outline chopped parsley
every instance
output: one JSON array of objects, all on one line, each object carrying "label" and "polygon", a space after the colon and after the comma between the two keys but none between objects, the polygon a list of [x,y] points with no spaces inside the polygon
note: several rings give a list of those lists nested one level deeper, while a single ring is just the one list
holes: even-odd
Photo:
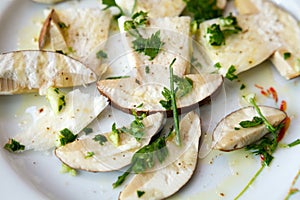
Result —
[{"label": "chopped parsley", "polygon": [[150,67],[148,66],[146,66],[145,69],[146,74],[149,74],[150,72]]},{"label": "chopped parsley", "polygon": [[128,175],[132,172],[138,174],[138,173],[142,173],[149,169],[153,168],[155,166],[156,160],[160,162],[161,163],[165,160],[168,155],[168,150],[166,146],[166,138],[162,136],[160,137],[159,137],[148,145],[145,146],[139,150],[133,155],[130,166],[127,171],[122,174],[122,175],[118,177],[117,181],[113,184],[113,188],[115,188],[122,184],[125,180]]},{"label": "chopped parsley", "polygon": [[290,52],[286,52],[283,54],[284,60],[290,59],[289,58],[291,57],[291,53]]},{"label": "chopped parsley", "polygon": [[216,24],[212,24],[211,26],[207,28],[207,35],[209,44],[213,46],[220,46],[224,44],[225,44],[225,37],[222,31],[221,30],[220,25]]},{"label": "chopped parsley", "polygon": [[215,23],[208,27],[206,31],[207,35],[206,36],[210,45],[214,46],[218,46],[225,45],[225,38],[230,35],[235,34],[236,34],[242,31],[242,29],[238,24],[236,17],[231,14],[233,13],[230,13],[230,15],[226,17],[222,17],[219,19],[220,23],[221,24],[217,24]]},{"label": "chopped parsley", "polygon": [[243,84],[240,86],[240,90],[242,90],[246,88],[246,86],[247,85]]},{"label": "chopped parsley", "polygon": [[154,33],[148,38],[143,38],[141,34],[139,33],[138,28],[140,27],[144,27],[147,23],[148,21],[146,12],[141,11],[136,13],[135,12],[130,20],[124,22],[124,30],[128,32],[136,39],[132,41],[133,47],[133,49],[139,53],[142,53],[149,57],[149,60],[153,60],[156,57],[164,43],[161,41],[160,36],[160,31],[158,31]]},{"label": "chopped parsley", "polygon": [[137,108],[141,108],[143,105],[143,103],[142,103],[138,105]]},{"label": "chopped parsley", "polygon": [[77,175],[77,171],[74,169],[63,163],[60,171],[62,173],[67,173],[71,175],[72,176],[76,176]]},{"label": "chopped parsley", "polygon": [[99,135],[95,135],[93,139],[94,141],[99,142],[100,145],[104,145],[105,142],[107,142],[107,138],[103,135],[101,134],[97,134]]},{"label": "chopped parsley", "polygon": [[174,76],[174,81],[177,86],[176,90],[175,88],[176,98],[180,99],[178,98],[180,98],[186,95],[192,91],[193,87],[193,81],[189,78],[188,77],[182,78],[175,75]]},{"label": "chopped parsley", "polygon": [[145,191],[143,191],[137,190],[137,194],[138,198],[142,197],[145,193]]},{"label": "chopped parsley", "polygon": [[4,149],[9,150],[7,151],[14,152],[21,151],[25,149],[25,146],[21,144],[17,141],[13,139],[11,139],[8,141],[9,142],[5,144]]},{"label": "chopped parsley", "polygon": [[243,128],[249,128],[258,126],[262,124],[263,124],[263,122],[262,118],[255,116],[251,121],[249,120],[242,121],[238,124]]},{"label": "chopped parsley", "polygon": [[94,152],[87,152],[86,156],[84,157],[85,159],[93,157],[95,154]]},{"label": "chopped parsley", "polygon": [[106,52],[105,52],[102,50],[101,50],[97,52],[96,55],[97,58],[100,59],[102,58],[105,59],[108,57]]},{"label": "chopped parsley", "polygon": [[128,128],[126,127],[122,127],[120,130],[121,132],[129,134],[135,137],[136,140],[139,141],[141,140],[144,134],[144,129],[145,127],[142,121],[146,116],[146,114],[139,115],[134,111],[131,113],[135,116],[135,120],[131,122],[130,127]]},{"label": "chopped parsley", "polygon": [[214,64],[214,67],[218,69],[218,70],[221,69],[222,66],[221,66],[220,62],[218,62]]},{"label": "chopped parsley", "polygon": [[107,6],[102,10],[110,9],[108,8],[113,7],[114,7],[118,8],[119,12],[119,14],[114,17],[118,18],[123,15],[124,15],[124,13],[121,7],[118,5],[117,4],[115,1],[116,0],[102,0],[102,4]]},{"label": "chopped parsley", "polygon": [[63,22],[59,21],[61,22],[58,22],[58,25],[60,29],[66,29],[70,27],[68,26]]},{"label": "chopped parsley", "polygon": [[56,114],[60,113],[66,105],[65,95],[59,88],[53,87],[49,87],[47,90],[46,97],[49,102],[52,109]]},{"label": "chopped parsley", "polygon": [[88,127],[85,127],[83,130],[83,132],[87,135],[93,132],[93,129]]},{"label": "chopped parsley", "polygon": [[160,100],[159,102],[162,106],[163,107],[167,110],[171,110],[172,108],[171,95],[171,91],[167,88],[165,86],[162,92],[163,97],[165,98],[164,100]]},{"label": "chopped parsley", "polygon": [[59,137],[60,145],[63,146],[67,144],[68,143],[75,141],[75,140],[77,137],[77,135],[75,135],[68,129],[66,128],[62,130],[61,129]]},{"label": "chopped parsley", "polygon": [[226,74],[225,77],[231,81],[236,79],[239,77],[233,73],[236,72],[236,69],[234,65],[231,65]]},{"label": "chopped parsley", "polygon": [[140,53],[142,53],[150,57],[149,60],[153,60],[158,54],[160,50],[164,43],[161,41],[160,36],[160,31],[157,31],[148,38],[139,37],[137,38],[132,42],[134,50]]},{"label": "chopped parsley", "polygon": [[222,16],[222,9],[220,9],[217,5],[217,0],[184,0],[184,2],[186,2],[186,10],[193,14],[194,20],[198,25],[202,22],[206,20],[216,18]]}]

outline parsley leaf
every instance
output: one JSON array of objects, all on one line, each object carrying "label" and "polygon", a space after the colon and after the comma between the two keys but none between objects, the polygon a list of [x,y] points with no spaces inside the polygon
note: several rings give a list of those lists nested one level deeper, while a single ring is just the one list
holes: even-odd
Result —
[{"label": "parsley leaf", "polygon": [[106,52],[105,52],[102,50],[98,51],[96,54],[96,56],[99,60],[101,58],[106,59],[108,57]]},{"label": "parsley leaf", "polygon": [[199,24],[204,21],[210,19],[216,18],[222,16],[222,9],[220,9],[217,5],[217,0],[184,0],[185,3],[186,1],[186,9],[194,15],[194,20]]},{"label": "parsley leaf", "polygon": [[168,150],[166,147],[166,138],[162,136],[158,138],[152,142],[148,145],[145,146],[139,150],[133,155],[129,169],[120,176],[118,177],[117,181],[113,184],[113,188],[115,188],[122,184],[125,180],[128,175],[132,172],[136,173],[136,174],[145,172],[147,169],[151,169],[155,165],[155,161],[156,159],[161,163],[165,160],[168,155]]},{"label": "parsley leaf", "polygon": [[118,18],[123,15],[124,15],[124,13],[121,7],[118,5],[117,4],[115,1],[116,0],[102,0],[102,4],[107,6],[102,10],[110,9],[108,8],[113,7],[114,7],[118,8],[120,13],[115,17]]},{"label": "parsley leaf", "polygon": [[13,139],[10,139],[8,143],[5,144],[4,149],[9,150],[7,151],[14,152],[21,151],[25,149],[25,146],[21,144],[17,141]]},{"label": "parsley leaf", "polygon": [[224,35],[228,35],[235,34],[241,31],[242,31],[242,29],[238,24],[236,17],[231,14],[233,13],[230,13],[229,16],[225,17],[221,17],[220,20],[220,24],[222,28],[222,33],[223,31]]},{"label": "parsley leaf", "polygon": [[94,141],[99,142],[100,145],[104,145],[105,142],[107,142],[107,138],[103,135],[101,134],[97,134],[99,135],[95,135],[93,139]]},{"label": "parsley leaf", "polygon": [[95,154],[94,152],[87,152],[86,156],[84,157],[85,159],[93,157]]},{"label": "parsley leaf", "polygon": [[165,100],[160,100],[159,103],[167,110],[171,110],[172,108],[171,96],[171,92],[168,88],[164,87],[164,91],[163,89],[162,94],[164,96]]},{"label": "parsley leaf", "polygon": [[146,116],[147,115],[143,114],[140,117],[134,110],[133,112],[134,117],[135,115],[135,120],[131,122],[130,127],[131,128],[123,127],[122,126],[121,131],[125,133],[127,133],[135,137],[137,141],[140,141],[144,134],[144,129],[145,127],[142,121]]},{"label": "parsley leaf", "polygon": [[148,38],[139,37],[132,42],[134,50],[140,53],[144,53],[146,55],[150,57],[149,60],[153,60],[156,57],[164,43],[161,41],[160,36],[160,31],[157,31]]},{"label": "parsley leaf", "polygon": [[93,132],[93,129],[88,127],[85,127],[83,130],[83,132],[87,135]]},{"label": "parsley leaf", "polygon": [[251,120],[242,121],[238,124],[243,128],[246,128],[255,127],[259,125],[263,124],[263,122],[262,118],[256,116],[250,121]]},{"label": "parsley leaf", "polygon": [[220,46],[224,44],[225,44],[225,37],[222,31],[221,30],[220,25],[216,24],[212,24],[211,26],[207,28],[207,34],[208,40],[210,45],[215,46]]},{"label": "parsley leaf", "polygon": [[184,78],[179,77],[175,75],[174,76],[174,82],[176,83],[177,87],[175,90],[176,96],[178,98],[180,98],[191,92],[193,88],[193,81],[190,79],[186,77]]},{"label": "parsley leaf", "polygon": [[238,76],[233,73],[236,71],[236,70],[234,65],[231,65],[227,72],[225,76],[226,78],[232,81],[233,80],[238,78]]},{"label": "parsley leaf", "polygon": [[59,138],[61,146],[63,146],[67,144],[68,143],[75,141],[75,140],[77,137],[77,135],[75,135],[68,129],[66,128],[62,130],[61,129]]},{"label": "parsley leaf", "polygon": [[284,60],[290,59],[289,58],[291,57],[291,53],[290,52],[286,52],[283,54]]},{"label": "parsley leaf", "polygon": [[120,141],[120,137],[119,135],[120,131],[116,128],[116,124],[114,123],[113,122],[112,129],[112,130],[110,134],[109,133],[109,138],[115,146],[119,146]]},{"label": "parsley leaf", "polygon": [[137,194],[138,198],[142,197],[145,193],[145,191],[143,191],[137,190]]}]

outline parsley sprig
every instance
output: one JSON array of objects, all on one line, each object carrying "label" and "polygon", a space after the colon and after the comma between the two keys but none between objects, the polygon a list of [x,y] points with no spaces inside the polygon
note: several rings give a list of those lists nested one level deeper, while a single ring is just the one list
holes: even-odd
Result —
[{"label": "parsley sprig", "polygon": [[229,36],[229,35],[236,34],[242,31],[242,29],[238,24],[236,17],[231,14],[233,13],[230,13],[230,15],[226,17],[221,17],[219,20],[220,23],[218,24],[215,23],[208,27],[206,31],[207,35],[206,36],[210,45],[214,46],[218,46],[225,45],[225,38]]},{"label": "parsley sprig", "polygon": [[160,136],[155,140],[148,145],[145,146],[139,150],[133,155],[130,166],[127,171],[122,174],[122,175],[118,177],[117,181],[113,184],[113,188],[115,188],[119,186],[126,180],[127,176],[131,173],[139,174],[144,172],[148,169],[150,169],[154,167],[156,162],[156,160],[161,163],[165,160],[168,155],[168,150],[166,147],[166,139],[164,136]]},{"label": "parsley sprig", "polygon": [[124,22],[124,30],[126,31],[134,37],[136,39],[132,41],[133,47],[133,49],[139,53],[142,53],[149,57],[149,60],[153,60],[156,57],[164,43],[161,41],[160,36],[160,31],[158,31],[154,33],[148,38],[144,38],[140,33],[137,28],[144,27],[148,22],[148,17],[146,12],[141,11],[136,13],[131,17],[131,20],[128,20]]},{"label": "parsley sprig", "polygon": [[112,7],[116,7],[119,11],[119,14],[115,16],[115,18],[119,18],[120,16],[124,15],[124,13],[122,9],[115,1],[116,0],[102,0],[102,4],[107,6],[102,10],[104,10],[108,9]]},{"label": "parsley sprig", "polygon": [[144,134],[144,129],[145,127],[142,121],[146,116],[146,114],[144,113],[140,115],[137,114],[135,110],[133,110],[132,112],[133,116],[134,114],[135,120],[132,121],[129,128],[125,127],[122,127],[120,130],[121,132],[130,134],[130,135],[134,136],[137,141],[140,141]]},{"label": "parsley sprig", "polygon": [[193,14],[194,20],[195,21],[196,21],[198,25],[202,22],[206,20],[216,18],[222,16],[222,9],[220,9],[217,5],[217,0],[184,0],[185,3],[186,1],[186,9]]},{"label": "parsley sprig", "polygon": [[251,144],[245,147],[245,149],[251,152],[255,155],[259,155],[261,159],[261,166],[254,176],[248,183],[244,188],[234,199],[235,200],[239,199],[251,185],[266,166],[269,166],[274,158],[272,154],[274,153],[278,146],[278,140],[279,132],[283,126],[283,124],[280,124],[276,127],[272,126],[265,117],[262,113],[259,107],[256,102],[255,97],[251,97],[250,99],[249,97],[249,102],[255,109],[260,119],[256,121],[262,121],[265,125],[268,130],[271,133],[265,136],[257,142],[253,144]]}]

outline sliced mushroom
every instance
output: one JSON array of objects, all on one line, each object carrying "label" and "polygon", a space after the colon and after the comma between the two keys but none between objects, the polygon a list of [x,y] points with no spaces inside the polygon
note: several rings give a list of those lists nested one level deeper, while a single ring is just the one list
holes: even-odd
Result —
[{"label": "sliced mushroom", "polygon": [[60,87],[68,87],[88,84],[96,81],[96,75],[82,63],[67,56],[58,53],[42,51],[28,50],[23,51],[19,51],[0,54],[0,94],[14,94],[26,92],[39,91],[40,94],[45,94],[47,89],[49,86]]},{"label": "sliced mushroom", "polygon": [[[142,29],[138,29],[143,38],[149,38],[150,36],[160,30],[160,40],[164,43],[160,49],[159,53],[157,55],[153,60],[149,60],[149,56],[147,56],[142,53],[136,52],[132,47],[132,41],[137,39],[124,30],[124,22],[132,19],[124,16],[119,18],[119,27],[121,32],[124,33],[124,43],[127,47],[129,54],[127,55],[130,66],[133,66],[137,68],[137,78],[141,81],[139,74],[142,66],[146,66],[150,69],[151,73],[155,73],[159,74],[159,71],[152,70],[152,66],[159,66],[163,68],[169,65],[171,60],[175,59],[176,57],[176,61],[173,66],[175,74],[181,77],[185,74],[189,72],[190,65],[190,61],[192,49],[190,35],[190,24],[191,18],[186,16],[180,17],[148,18],[148,22],[146,27]],[[150,46],[149,48],[154,48]]]},{"label": "sliced mushroom", "polygon": [[[247,107],[236,111],[228,115],[222,120],[218,124],[214,130],[213,135],[213,142],[212,147],[219,150],[226,151],[230,151],[242,148],[252,143],[257,141],[269,132],[264,123],[254,127],[244,128],[240,127],[239,122],[249,120],[251,121],[254,117],[259,115],[256,112],[254,107]],[[259,106],[262,113],[271,125],[276,126],[280,124],[287,116],[286,113],[278,109],[271,107],[263,106]]]},{"label": "sliced mushroom", "polygon": [[225,44],[218,46],[212,46],[209,42],[206,36],[208,27],[209,27],[213,24],[220,24],[220,19],[214,19],[206,21],[200,24],[200,30],[196,40],[199,42],[199,49],[207,59],[211,66],[219,63],[221,67],[218,71],[221,74],[225,76],[229,69],[233,65],[236,70],[235,75],[254,67],[261,63],[270,57],[280,46],[280,42],[274,38],[273,31],[272,33],[273,28],[268,21],[264,20],[262,15],[258,14],[253,14],[251,15],[240,15],[236,16],[239,25],[242,29],[242,31],[236,34],[228,35],[225,39]]},{"label": "sliced mushroom", "polygon": [[[140,141],[137,141],[133,136],[126,133],[121,132],[119,135],[120,139],[120,144],[116,146],[108,139],[110,133],[102,134],[108,140],[101,145],[99,142],[94,140],[94,136],[88,136],[58,148],[55,151],[56,156],[63,162],[67,165],[73,168],[83,170],[98,172],[112,171],[117,170],[129,164],[134,153],[141,148],[149,143],[153,135],[155,135],[160,129],[162,125],[164,117],[162,113],[155,113],[157,114],[150,115],[143,119],[144,129],[144,135]],[[85,158],[88,152],[93,152],[93,156],[89,158]]]},{"label": "sliced mushroom", "polygon": [[140,1],[128,0],[125,1],[121,0],[116,0],[116,2],[123,10],[125,12],[129,15],[136,12],[141,11],[147,12],[149,16],[155,18],[164,17],[168,17],[179,16],[181,12],[182,12],[186,5],[184,1],[180,0],[138,0]]},{"label": "sliced mushroom", "polygon": [[97,56],[97,52],[104,49],[108,37],[110,24],[112,16],[109,10],[103,10],[94,8],[78,9],[53,9],[49,12],[41,30],[39,44],[40,49],[56,51],[60,51],[80,61],[85,64],[95,72],[99,77],[106,71],[106,67],[101,65],[101,57]]},{"label": "sliced mushroom", "polygon": [[[131,199],[129,200],[138,199],[164,199],[170,196],[182,188],[189,180],[193,174],[194,170],[195,170],[198,158],[198,150],[199,140],[201,133],[201,128],[199,116],[194,112],[190,112],[180,121],[180,132],[182,140],[182,146],[177,146],[175,140],[168,140],[166,144],[169,154],[167,158],[162,164],[152,171],[134,175],[133,179],[129,183],[120,194],[119,198],[120,200]],[[139,198],[136,191],[141,191],[145,193]]]},{"label": "sliced mushroom", "polygon": [[[143,83],[139,82],[136,78],[121,78],[123,79],[109,80],[100,80],[97,84],[98,89],[100,93],[109,98],[112,104],[116,107],[126,112],[130,112],[133,110],[140,112],[145,112],[149,113],[165,111],[165,109],[159,102],[164,99],[162,92],[165,86],[159,83],[153,82]],[[176,100],[178,111],[182,113],[186,112],[190,110],[199,103],[202,103],[218,89],[222,85],[223,81],[222,77],[217,74],[208,74],[203,76],[199,74],[190,74],[185,76],[193,81],[193,87],[192,91],[183,97]],[[169,114],[172,112],[166,112]]]},{"label": "sliced mushroom", "polygon": [[63,111],[58,114],[54,113],[51,109],[50,105],[47,104],[43,106],[36,107],[32,107],[30,111],[32,117],[32,121],[27,122],[32,124],[24,130],[23,130],[12,138],[19,142],[23,145],[25,145],[25,150],[29,150],[44,151],[54,148],[59,142],[60,131],[66,128],[68,129],[75,135],[77,134],[95,119],[104,109],[108,104],[107,98],[100,95],[92,95],[86,94],[82,92],[78,89],[69,92],[65,97],[66,104]]},{"label": "sliced mushroom", "polygon": [[[296,19],[289,13],[284,10],[273,3],[269,1],[261,0],[235,0],[236,2],[237,8],[240,13],[251,13],[259,11],[259,12],[262,17],[261,19],[268,23],[274,28],[269,30],[273,33],[273,38],[279,40],[281,45],[275,52],[270,59],[281,75],[287,79],[295,78],[300,75],[300,50],[299,46],[300,42],[300,28]],[[286,53],[290,56],[285,56]]]}]

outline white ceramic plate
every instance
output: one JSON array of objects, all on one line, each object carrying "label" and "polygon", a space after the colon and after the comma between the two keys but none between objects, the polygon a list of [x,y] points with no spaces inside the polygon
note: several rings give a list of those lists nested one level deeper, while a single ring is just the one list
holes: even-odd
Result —
[{"label": "white ceramic plate", "polygon": [[[207,136],[202,137],[198,166],[192,179],[184,188],[169,199],[216,199],[229,200],[234,198],[243,188],[260,167],[260,160],[244,150],[228,153],[214,151],[208,152],[205,146],[216,123],[226,114],[244,105],[241,96],[247,93],[258,93],[258,102],[278,107],[282,99],[288,103],[287,112],[292,119],[291,125],[282,143],[289,143],[300,137],[300,114],[299,93],[300,89],[299,78],[287,81],[280,76],[268,61],[258,67],[240,75],[240,79],[247,87],[244,91],[239,91],[240,83],[225,81],[225,85],[217,95],[212,98],[212,103],[201,108],[201,116],[203,124],[203,129],[207,131]],[[111,199],[116,199],[122,187],[118,189],[112,189],[111,185],[122,172],[102,173],[93,173],[81,172],[75,177],[60,173],[61,162],[50,152],[45,153],[37,152],[27,152],[20,154],[12,154],[0,147],[0,199],[70,199],[74,200]],[[39,35],[34,24],[39,22],[42,18],[42,11],[48,6],[33,3],[29,0],[2,0],[0,6],[0,52],[14,51],[18,48],[28,49],[32,44],[31,37]],[[300,161],[299,157],[300,145],[293,148],[280,148],[274,153],[275,158],[270,168],[266,168],[241,199],[283,199],[288,193],[293,180],[300,168]],[[45,100],[33,94],[28,95],[0,96],[0,146],[3,147],[7,140],[22,129],[26,120],[23,115],[28,107],[37,106]],[[300,3],[296,0],[276,0],[277,3],[288,10],[300,20]],[[254,85],[255,83],[267,89],[272,86],[277,90],[279,97],[278,105],[271,99],[259,95],[259,91]],[[81,7],[98,6],[100,2],[89,0],[83,1],[73,1],[58,5],[58,7]],[[99,116],[98,121],[104,125],[111,123],[112,119],[108,117],[113,112],[119,112],[114,109],[109,108]],[[300,194],[294,194],[291,199],[299,199]],[[117,117],[122,118],[126,114],[118,113]],[[300,188],[299,180],[294,187]],[[117,61],[114,65],[120,65]]]}]

